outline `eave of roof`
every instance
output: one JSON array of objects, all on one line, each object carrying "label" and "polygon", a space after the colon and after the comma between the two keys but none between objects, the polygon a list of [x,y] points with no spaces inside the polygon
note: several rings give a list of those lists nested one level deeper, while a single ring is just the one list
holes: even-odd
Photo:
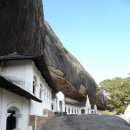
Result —
[{"label": "eave of roof", "polygon": [[42,101],[30,93],[26,91],[18,86],[5,79],[4,77],[0,76],[0,87],[5,89],[11,92],[24,97],[28,99],[31,99],[38,102],[42,102]]},{"label": "eave of roof", "polygon": [[86,105],[85,104],[84,102],[80,102],[76,103],[75,102],[65,101],[65,104],[74,105],[74,106],[78,106],[82,107]]},{"label": "eave of roof", "polygon": [[0,56],[0,61],[3,60],[18,60],[27,59],[31,59],[42,58],[44,56],[42,55],[20,55],[16,53],[11,53],[13,54],[3,55],[5,56]]},{"label": "eave of roof", "polygon": [[44,56],[42,55],[18,55],[17,53],[13,53],[13,54],[6,55],[4,56],[0,56],[0,61],[4,61],[15,60],[29,60],[29,59],[33,60],[36,66],[41,73],[41,74],[47,83],[49,87],[50,87],[55,90],[55,86],[54,88],[51,77],[48,69],[46,64],[44,60]]}]

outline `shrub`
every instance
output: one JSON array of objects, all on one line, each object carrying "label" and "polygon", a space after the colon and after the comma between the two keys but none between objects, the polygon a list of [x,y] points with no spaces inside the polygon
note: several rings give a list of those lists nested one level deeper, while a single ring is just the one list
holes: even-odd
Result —
[{"label": "shrub", "polygon": [[102,115],[112,115],[110,114],[112,113],[107,110],[106,110],[102,112]]}]

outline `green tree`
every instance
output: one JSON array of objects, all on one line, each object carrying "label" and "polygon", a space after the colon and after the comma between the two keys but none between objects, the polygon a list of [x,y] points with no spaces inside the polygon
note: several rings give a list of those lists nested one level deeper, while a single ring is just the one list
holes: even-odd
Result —
[{"label": "green tree", "polygon": [[127,105],[129,104],[130,100],[130,77],[126,78],[123,78],[117,77],[115,78],[110,80],[110,79],[102,81],[101,83],[100,81],[100,87],[101,91],[102,91],[106,94],[107,94],[108,99],[107,100],[107,106],[112,110],[116,110],[118,114],[123,113]]}]

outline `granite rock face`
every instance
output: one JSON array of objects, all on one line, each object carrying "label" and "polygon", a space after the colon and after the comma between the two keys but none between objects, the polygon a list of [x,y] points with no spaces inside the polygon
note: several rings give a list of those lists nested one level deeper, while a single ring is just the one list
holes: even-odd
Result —
[{"label": "granite rock face", "polygon": [[20,54],[43,54],[44,45],[45,35],[44,19],[43,12],[42,0],[0,0],[0,55],[3,55],[12,53],[16,52]]},{"label": "granite rock face", "polygon": [[91,75],[87,72],[73,55],[68,52],[59,39],[55,34],[48,23],[46,22],[45,21],[46,31],[45,50],[45,60],[51,75],[57,91],[58,91],[62,90],[67,96],[81,100],[88,94],[90,98],[96,99],[96,88],[97,86],[94,80]]},{"label": "granite rock face", "polygon": [[53,86],[57,89],[54,91],[60,91],[62,90],[64,94],[68,96],[76,99],[80,101],[85,101],[86,97],[87,93],[91,99],[95,101],[95,100],[100,102],[101,101],[97,100],[96,93],[96,88],[97,86],[94,80],[91,76],[82,66],[73,55],[70,54],[67,50],[62,44],[51,28],[47,22],[44,22],[42,0],[12,0],[14,1],[8,0],[1,0],[0,3],[0,56],[5,55],[7,55],[13,53],[28,55],[44,55],[45,57],[45,61],[48,67],[48,69],[51,75],[53,83]]}]

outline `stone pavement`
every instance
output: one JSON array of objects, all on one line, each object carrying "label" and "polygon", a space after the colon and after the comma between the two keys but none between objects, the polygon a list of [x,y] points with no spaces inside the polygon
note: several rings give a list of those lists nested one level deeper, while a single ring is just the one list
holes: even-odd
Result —
[{"label": "stone pavement", "polygon": [[49,121],[47,121],[49,122],[45,125],[44,130],[130,130],[130,126],[125,121],[119,117],[115,116],[108,116],[92,115],[84,115],[80,116],[71,116],[59,117],[55,117]]}]

